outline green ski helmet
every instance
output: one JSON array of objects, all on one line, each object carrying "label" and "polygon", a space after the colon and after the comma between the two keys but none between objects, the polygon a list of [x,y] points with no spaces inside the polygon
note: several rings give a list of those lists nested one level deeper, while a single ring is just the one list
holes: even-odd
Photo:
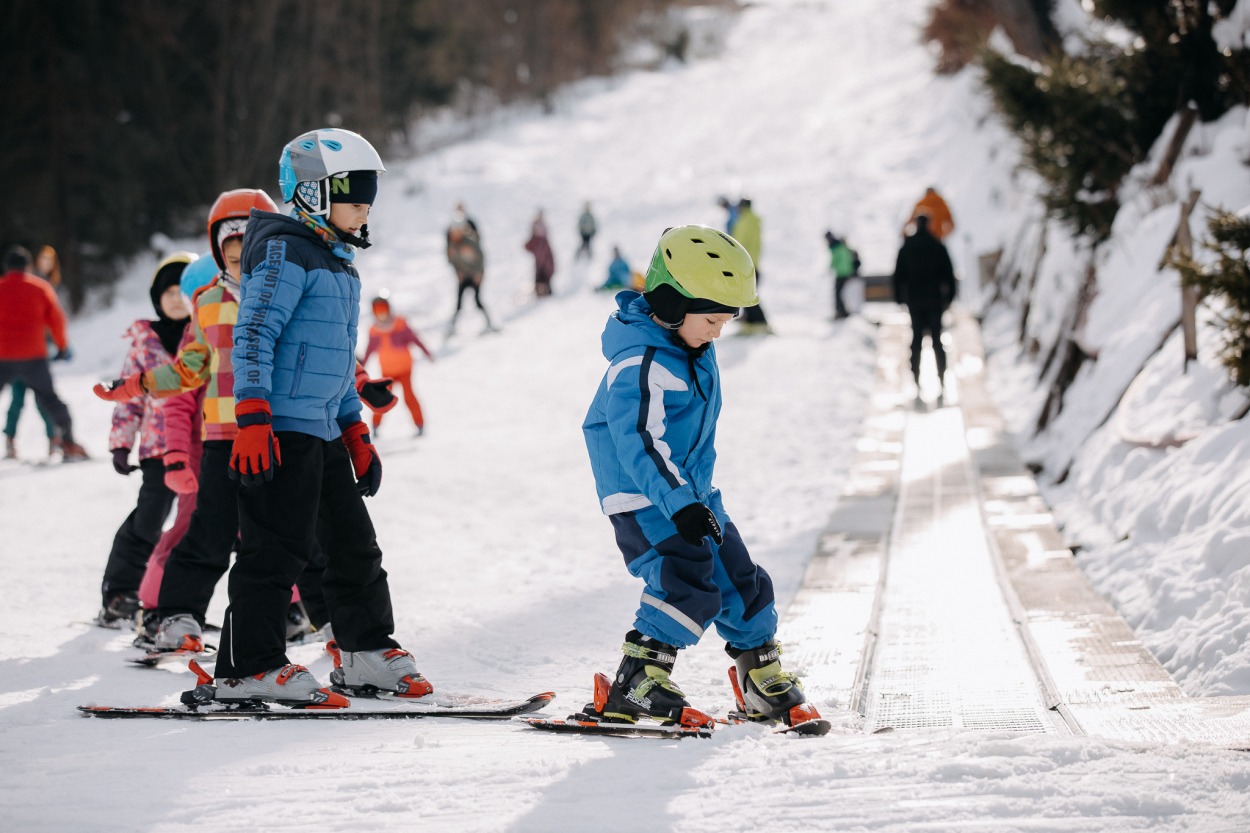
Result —
[{"label": "green ski helmet", "polygon": [[647,271],[644,294],[657,319],[669,329],[677,329],[688,312],[738,312],[740,308],[757,305],[755,266],[745,248],[732,237],[716,229],[701,225],[687,225],[666,230],[660,239]]}]

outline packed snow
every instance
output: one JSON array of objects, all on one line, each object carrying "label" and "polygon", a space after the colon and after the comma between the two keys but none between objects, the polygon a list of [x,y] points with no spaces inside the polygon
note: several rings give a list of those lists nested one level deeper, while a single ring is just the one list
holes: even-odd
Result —
[{"label": "packed snow", "polygon": [[[834,324],[824,230],[839,231],[861,252],[867,273],[890,272],[902,222],[926,185],[939,186],[959,225],[951,246],[969,303],[977,303],[976,256],[999,247],[1024,264],[1048,240],[1038,283],[1057,290],[1037,306],[1037,339],[1054,341],[1084,267],[1081,250],[1056,229],[1038,229],[1033,178],[1017,170],[1010,137],[994,121],[973,73],[934,80],[931,55],[918,41],[926,0],[770,2],[750,4],[728,22],[723,52],[690,62],[576,85],[559,96],[551,115],[512,110],[479,135],[389,165],[371,227],[376,246],[360,256],[366,298],[384,288],[437,355],[415,372],[429,430],[416,440],[402,406],[387,416],[377,441],[386,471],[381,492],[369,502],[391,579],[399,638],[437,688],[506,696],[557,691],[548,712],[561,717],[587,702],[593,672],[614,668],[641,589],[624,569],[592,485],[579,426],[604,366],[598,337],[613,300],[599,291],[613,243],[640,270],[666,225],[724,222],[715,197],[749,196],[764,220],[761,296],[777,335],[720,340],[726,402],[718,437],[718,485],[755,558],[773,574],[783,613],[841,490],[873,382],[874,328],[864,317]],[[55,372],[93,462],[37,467],[45,442],[32,408],[17,435],[26,464],[0,468],[5,536],[0,629],[0,805],[6,830],[389,830],[506,831],[743,830],[1244,831],[1250,814],[1250,760],[1244,754],[1187,744],[1133,746],[1094,739],[929,730],[797,740],[739,726],[705,741],[570,739],[511,724],[441,721],[218,723],[83,720],[76,704],[167,704],[194,682],[190,673],[126,668],[130,636],[89,626],[112,533],[131,508],[139,483],[116,476],[107,460],[108,405],[93,398],[89,385],[117,373],[125,325],[149,314],[146,289],[156,259],[138,259],[112,304],[72,323],[77,359]],[[990,309],[991,381],[1030,455],[1073,463],[1066,482],[1047,488],[1082,547],[1082,562],[1191,694],[1248,694],[1246,490],[1250,441],[1205,335],[1201,366],[1182,377],[1178,355],[1150,358],[1168,325],[1166,289],[1135,291],[1125,283],[1154,266],[1176,207],[1150,210],[1146,197],[1126,207],[1122,242],[1105,253],[1097,308],[1099,363],[1086,368],[1068,402],[1085,402],[1029,446],[1026,428],[1039,403],[1036,361],[1015,347],[1012,314]],[[455,299],[441,237],[454,204],[463,201],[481,226],[488,263],[484,299],[503,331],[480,335],[476,310],[465,310],[456,337],[442,336]],[[1183,173],[1246,204],[1244,111],[1213,125]],[[695,704],[716,711],[730,706],[721,643],[711,637],[682,657],[675,676]],[[534,302],[525,239],[537,208],[544,208],[558,258],[554,298]],[[588,199],[601,223],[592,261],[573,262],[576,215]],[[331,664],[315,644],[291,651],[325,681]],[[1125,443],[1117,433],[1193,438],[1178,448]],[[1142,409],[1099,423],[1118,401],[1119,385]],[[209,619],[225,609],[221,586]],[[817,704],[835,717],[842,703]]]}]

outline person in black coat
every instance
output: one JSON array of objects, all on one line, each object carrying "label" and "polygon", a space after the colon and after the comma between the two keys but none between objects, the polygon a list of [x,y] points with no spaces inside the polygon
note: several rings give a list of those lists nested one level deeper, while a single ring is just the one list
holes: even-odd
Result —
[{"label": "person in black coat", "polygon": [[940,385],[946,371],[946,355],[941,342],[942,316],[955,297],[956,285],[953,267],[947,248],[929,231],[928,216],[920,215],[915,220],[916,232],[906,238],[899,252],[893,279],[895,301],[908,307],[912,324],[911,369],[918,386],[920,359],[925,333],[929,335],[935,356]]}]

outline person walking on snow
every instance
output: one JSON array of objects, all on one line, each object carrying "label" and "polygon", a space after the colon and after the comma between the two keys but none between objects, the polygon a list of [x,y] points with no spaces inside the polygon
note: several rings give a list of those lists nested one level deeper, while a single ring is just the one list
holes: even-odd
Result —
[{"label": "person walking on snow", "polygon": [[523,247],[534,256],[535,276],[535,295],[540,298],[551,296],[551,281],[555,271],[554,255],[549,241],[543,213],[540,208],[532,224],[531,235]]},{"label": "person walking on snow", "polygon": [[584,256],[588,259],[593,258],[592,247],[592,241],[597,232],[597,225],[596,220],[591,210],[591,204],[586,202],[578,219],[577,228],[581,241],[580,245],[575,254],[575,260],[579,260]]},{"label": "person walking on snow", "polygon": [[284,146],[279,165],[283,200],[292,205],[290,215],[254,212],[244,239],[238,322],[234,331],[235,411],[239,428],[229,460],[231,476],[239,479],[240,552],[229,577],[229,598],[213,682],[204,681],[186,696],[195,701],[245,702],[258,699],[296,706],[345,707],[348,699],[322,685],[304,666],[292,665],[286,657],[285,622],[291,587],[316,551],[317,517],[324,512],[326,566],[323,585],[336,642],[327,645],[336,659],[330,682],[349,692],[379,690],[417,698],[434,690],[395,640],[391,596],[379,546],[364,498],[379,492],[383,467],[361,415],[361,401],[353,383],[361,282],[353,262],[357,249],[370,246],[367,223],[384,165],[373,146],[359,134],[337,128],[323,128],[300,135]]},{"label": "person walking on snow", "polygon": [[[115,628],[122,620],[134,620],[139,610],[138,589],[150,557],[161,535],[176,494],[165,484],[166,439],[164,402],[142,393],[115,403],[108,443],[116,473],[127,476],[137,470],[143,473],[136,508],[127,516],[115,534],[101,584],[102,606],[95,623]],[[131,343],[122,367],[122,377],[143,373],[166,363],[176,354],[190,315],[181,295],[180,280],[184,270],[197,256],[188,252],[178,252],[163,259],[156,269],[150,288],[150,297],[158,319],[135,321],[124,335]],[[138,438],[138,466],[131,464],[128,458]]]},{"label": "person walking on snow", "polygon": [[939,241],[943,241],[955,228],[951,212],[946,202],[934,187],[928,187],[923,195],[913,208],[912,213],[903,231],[904,236],[908,236],[914,232],[916,220],[921,216],[928,217],[928,232]]},{"label": "person walking on snow", "polygon": [[[757,285],[761,279],[759,271],[759,264],[762,251],[762,221],[754,211],[750,199],[744,198],[738,202],[737,213],[733,216],[730,236],[739,241],[749,254],[755,266],[755,278]],[[744,334],[769,334],[773,332],[761,306],[758,302],[754,305],[746,308],[740,332]]]},{"label": "person walking on snow", "polygon": [[895,301],[907,306],[911,318],[912,334],[910,367],[918,390],[920,374],[920,360],[925,334],[929,335],[937,366],[939,386],[943,385],[947,361],[942,342],[942,316],[955,297],[956,289],[954,270],[946,247],[929,232],[929,217],[920,214],[915,221],[915,233],[906,239],[898,254],[893,279]]},{"label": "person walking on snow", "polygon": [[69,360],[71,353],[66,331],[66,316],[51,285],[45,280],[28,272],[32,259],[29,251],[22,246],[12,246],[6,252],[3,259],[4,274],[0,279],[0,393],[10,383],[21,381],[34,393],[35,400],[52,419],[57,428],[57,443],[64,462],[88,459],[86,452],[73,438],[72,421],[68,408],[56,394],[50,372],[47,341],[49,334],[56,349],[51,361]]},{"label": "person walking on snow", "polygon": [[[374,320],[369,332],[369,340],[360,364],[367,364],[370,357],[377,353],[381,376],[392,379],[399,384],[404,402],[412,417],[418,437],[424,433],[424,416],[412,382],[414,364],[411,348],[416,346],[430,362],[434,362],[434,357],[402,316],[393,316],[388,298],[383,294],[373,299],[371,303]],[[375,411],[372,416],[372,426],[376,436],[383,417],[381,412]]]},{"label": "person walking on snow", "polygon": [[632,630],[625,637],[622,661],[607,691],[595,690],[606,720],[633,722],[644,716],[664,723],[706,723],[706,716],[694,711],[671,676],[679,651],[698,642],[709,625],[715,624],[734,663],[743,706],[752,719],[797,722],[816,717],[794,675],[782,669],[775,635],[778,619],[769,574],[752,560],[713,483],[716,426],[721,406],[721,383],[713,342],[741,309],[758,303],[753,261],[740,242],[709,226],[689,225],[667,230],[660,238],[646,275],[645,293],[622,291],[602,336],[602,352],[610,363],[582,425],[602,510],[609,518],[629,572],[646,582]]},{"label": "person walking on snow", "polygon": [[843,291],[847,281],[858,274],[859,266],[859,260],[858,256],[843,239],[838,238],[832,231],[826,231],[825,239],[830,251],[830,270],[834,273],[835,282],[834,286],[835,320],[839,320],[847,318],[849,314],[844,302]]}]

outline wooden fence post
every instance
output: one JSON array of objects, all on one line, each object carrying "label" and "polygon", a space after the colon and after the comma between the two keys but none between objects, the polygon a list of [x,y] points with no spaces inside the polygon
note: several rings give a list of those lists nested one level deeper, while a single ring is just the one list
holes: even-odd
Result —
[{"label": "wooden fence post", "polygon": [[[1183,371],[1187,372],[1189,363],[1197,359],[1197,341],[1196,308],[1200,297],[1198,287],[1181,281],[1181,300],[1182,304],[1181,319],[1184,347],[1184,360]],[[1192,237],[1189,224],[1190,216],[1199,199],[1200,191],[1192,190],[1187,201],[1182,205],[1180,218],[1175,238],[1175,245],[1178,252],[1183,258],[1189,258],[1192,254]]]}]

